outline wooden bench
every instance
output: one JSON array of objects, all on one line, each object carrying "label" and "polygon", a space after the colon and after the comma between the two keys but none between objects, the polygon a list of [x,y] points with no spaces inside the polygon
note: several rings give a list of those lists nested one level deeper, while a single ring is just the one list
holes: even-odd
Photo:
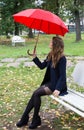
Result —
[{"label": "wooden bench", "polygon": [[22,37],[15,35],[17,36],[13,36],[12,39],[12,46],[15,46],[15,44],[20,43],[23,45],[25,45],[25,39],[22,38]]},{"label": "wooden bench", "polygon": [[84,117],[84,95],[80,93],[70,89],[68,89],[68,94],[67,94],[63,96],[55,97],[52,95],[50,97],[58,102],[64,106],[70,109],[81,116],[82,117]]}]

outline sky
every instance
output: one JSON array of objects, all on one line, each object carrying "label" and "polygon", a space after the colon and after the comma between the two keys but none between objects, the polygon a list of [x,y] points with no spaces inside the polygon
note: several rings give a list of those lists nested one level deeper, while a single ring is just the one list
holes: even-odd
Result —
[{"label": "sky", "polygon": [[36,5],[40,5],[44,2],[41,0],[36,0],[35,3]]}]

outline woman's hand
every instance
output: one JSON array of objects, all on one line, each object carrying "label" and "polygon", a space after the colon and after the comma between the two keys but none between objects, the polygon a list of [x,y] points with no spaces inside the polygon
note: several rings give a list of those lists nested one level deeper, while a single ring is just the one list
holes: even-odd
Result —
[{"label": "woman's hand", "polygon": [[59,97],[60,91],[56,90],[55,90],[53,93],[53,95],[57,97],[58,95]]}]

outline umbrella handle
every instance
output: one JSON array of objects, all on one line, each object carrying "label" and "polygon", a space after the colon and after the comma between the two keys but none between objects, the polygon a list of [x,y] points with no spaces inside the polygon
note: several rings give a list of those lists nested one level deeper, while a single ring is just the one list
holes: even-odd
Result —
[{"label": "umbrella handle", "polygon": [[32,56],[34,55],[29,52],[30,51],[28,48],[27,53],[28,55]]},{"label": "umbrella handle", "polygon": [[39,31],[36,41],[36,43],[34,47],[33,54],[32,54],[28,51],[30,51],[28,48],[27,53],[28,55],[33,56],[33,55],[36,51],[37,44],[39,36],[40,31]]},{"label": "umbrella handle", "polygon": [[[28,55],[32,56],[34,55],[29,52],[30,51],[28,48],[27,53]],[[33,53],[37,52],[36,51],[36,46],[38,45],[35,45],[34,48]]]}]

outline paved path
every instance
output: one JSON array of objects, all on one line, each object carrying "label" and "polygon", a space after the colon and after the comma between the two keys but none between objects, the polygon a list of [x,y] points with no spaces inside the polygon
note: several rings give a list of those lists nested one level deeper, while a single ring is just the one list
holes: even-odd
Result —
[{"label": "paved path", "polygon": [[[23,58],[16,58],[18,59],[12,58],[5,58],[1,60],[0,61],[0,67],[4,66],[9,67],[15,67],[16,68],[20,66],[20,65],[24,65],[22,66],[25,67],[34,66],[35,65],[32,61],[31,62],[29,58],[21,57]],[[67,66],[69,67],[74,65],[74,60],[75,62],[75,63],[81,61],[79,60],[84,60],[84,57],[77,57],[73,56],[75,57],[67,57]]]},{"label": "paved path", "polygon": [[21,64],[25,67],[30,66],[34,66],[35,65],[32,61],[31,62],[29,58],[23,58],[25,57],[21,58],[16,58],[18,59],[12,58],[5,58],[1,60],[0,61],[0,67],[4,66],[9,67],[15,67],[16,68],[20,66]]}]

